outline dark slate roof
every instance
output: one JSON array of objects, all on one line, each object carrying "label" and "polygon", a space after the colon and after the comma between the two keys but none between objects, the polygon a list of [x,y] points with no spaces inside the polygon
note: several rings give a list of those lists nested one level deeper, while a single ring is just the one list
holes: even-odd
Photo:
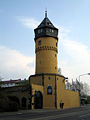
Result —
[{"label": "dark slate roof", "polygon": [[[47,15],[47,11],[45,11],[45,17],[38,27],[35,29],[34,28],[35,36],[35,40],[40,37],[47,37],[47,36],[56,38],[57,40],[58,38],[58,29],[55,27],[54,26],[48,18]],[[55,31],[53,32],[49,30],[51,30]],[[40,32],[38,31],[43,30]]]},{"label": "dark slate roof", "polygon": [[56,28],[54,26],[48,18],[49,17],[45,17],[44,19],[38,27],[39,28],[45,27]]}]

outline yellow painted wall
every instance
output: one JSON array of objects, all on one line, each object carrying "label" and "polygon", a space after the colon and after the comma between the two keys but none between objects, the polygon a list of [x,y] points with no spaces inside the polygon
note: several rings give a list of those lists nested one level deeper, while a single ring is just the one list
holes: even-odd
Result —
[{"label": "yellow painted wall", "polygon": [[69,108],[76,107],[80,107],[80,100],[79,93],[77,92],[72,91],[68,90],[65,90],[64,92],[64,96],[63,100],[64,104],[64,108]]},{"label": "yellow painted wall", "polygon": [[41,91],[43,95],[43,86],[34,84],[32,84],[32,94],[34,94],[36,90],[37,91]]},{"label": "yellow painted wall", "polygon": [[[44,81],[43,81],[42,76],[43,75],[39,75],[31,77],[30,78],[30,83],[32,86],[32,88],[34,83],[34,91],[40,88],[38,87],[41,86],[42,86],[43,90],[42,95],[43,93],[43,108],[46,108],[51,109],[55,108],[55,75],[44,75]],[[47,92],[47,88],[48,86],[52,86],[53,91],[52,89],[52,95],[48,95]],[[42,85],[42,81],[44,82],[44,86]],[[49,79],[50,77],[50,81]],[[34,94],[33,92],[32,94]]]},{"label": "yellow painted wall", "polygon": [[[36,53],[36,71],[37,75],[39,73],[57,73],[57,49],[56,42],[57,44],[57,39],[50,37],[41,37],[37,39],[36,42],[35,48],[36,50],[35,49]],[[38,41],[40,41],[41,39],[41,45],[38,45]]]},{"label": "yellow painted wall", "polygon": [[41,76],[39,75],[37,76],[31,76],[29,80],[31,85],[32,84],[42,85],[42,74]]},{"label": "yellow painted wall", "polygon": [[80,107],[80,99],[79,94],[80,93],[69,90],[66,90],[65,87],[65,82],[63,77],[59,77],[58,75],[57,79],[58,77],[57,84],[57,108],[60,109],[60,101],[64,102],[64,108],[69,108],[76,107]]},{"label": "yellow painted wall", "polygon": [[57,81],[56,83],[57,85],[57,108],[60,109],[60,102],[63,98],[64,91],[65,87],[65,82],[62,81],[64,81],[64,77],[60,77],[58,76],[56,77]]},{"label": "yellow painted wall", "polygon": [[[43,95],[43,86],[34,84],[32,84],[32,95],[33,95],[32,99],[32,103],[34,103],[34,99],[35,91],[40,91]],[[34,104],[32,104],[32,109],[34,109]]]},{"label": "yellow painted wall", "polygon": [[[30,77],[31,85],[35,84],[33,88],[34,92],[31,94],[34,94],[35,90],[40,90],[42,92],[43,96],[43,108],[51,109],[55,109],[55,75],[50,75],[52,74],[45,75],[44,73],[44,79],[42,79],[42,75],[37,75],[36,77],[36,75],[32,77]],[[65,87],[65,78],[62,76],[60,76],[56,75],[56,92],[57,94],[56,98],[57,102],[56,100],[57,104],[57,109],[60,109],[60,101],[62,100],[63,103],[64,101],[64,108],[66,108],[79,107],[80,105],[80,99],[79,94],[80,93],[69,90],[66,90]],[[47,92],[47,88],[48,86],[52,86],[52,95],[48,95]],[[42,81],[44,82],[44,86],[42,85]]]},{"label": "yellow painted wall", "polygon": [[[44,86],[43,99],[43,108],[54,109],[55,107],[55,75],[45,75],[44,82]],[[53,91],[52,89],[52,95],[48,95],[47,92],[47,88],[48,86],[52,86]],[[50,80],[47,78],[50,77]]]}]

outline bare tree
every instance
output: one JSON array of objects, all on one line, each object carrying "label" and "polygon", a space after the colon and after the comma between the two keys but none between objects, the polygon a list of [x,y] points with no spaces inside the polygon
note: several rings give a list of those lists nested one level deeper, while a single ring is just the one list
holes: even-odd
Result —
[{"label": "bare tree", "polygon": [[90,91],[89,85],[86,83],[83,84],[83,89],[81,89],[81,92],[85,95],[87,96],[89,93],[89,89]]},{"label": "bare tree", "polygon": [[90,89],[89,90],[89,85],[86,83],[79,82],[76,78],[76,81],[72,81],[72,90],[77,91],[79,91],[81,95],[81,96],[86,95],[86,97],[89,93]]}]

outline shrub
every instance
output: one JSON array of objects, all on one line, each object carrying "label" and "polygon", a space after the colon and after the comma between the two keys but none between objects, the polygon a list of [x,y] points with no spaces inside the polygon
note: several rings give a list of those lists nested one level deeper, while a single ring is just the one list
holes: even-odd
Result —
[{"label": "shrub", "polygon": [[7,112],[12,111],[18,111],[18,104],[14,101],[10,100],[6,97],[4,97],[0,99],[0,112],[9,111]]},{"label": "shrub", "polygon": [[18,111],[18,105],[15,101],[9,100],[9,106],[8,111]]}]

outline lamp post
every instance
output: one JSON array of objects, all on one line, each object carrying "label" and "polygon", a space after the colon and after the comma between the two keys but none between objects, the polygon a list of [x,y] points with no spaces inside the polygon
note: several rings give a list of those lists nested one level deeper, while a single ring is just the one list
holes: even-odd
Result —
[{"label": "lamp post", "polygon": [[79,75],[79,83],[80,81],[80,77],[86,75],[90,75],[90,73],[85,73],[87,74],[83,74]]},{"label": "lamp post", "polygon": [[86,75],[90,75],[90,73],[85,73],[87,74],[83,74],[79,75],[79,89],[80,101],[80,105],[81,103],[81,93],[80,82],[80,77]]}]

